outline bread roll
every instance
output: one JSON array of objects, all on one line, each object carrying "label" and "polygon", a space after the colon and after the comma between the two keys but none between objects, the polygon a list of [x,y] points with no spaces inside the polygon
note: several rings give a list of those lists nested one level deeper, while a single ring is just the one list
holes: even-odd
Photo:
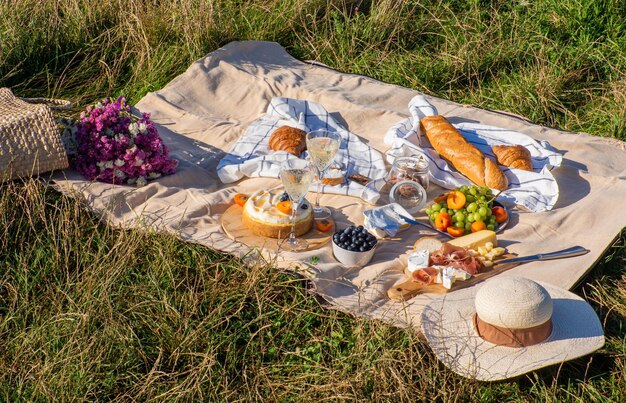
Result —
[{"label": "bread roll", "polygon": [[290,153],[297,157],[306,149],[306,131],[288,126],[281,126],[273,132],[269,140],[269,146],[271,150],[278,151],[282,150]]},{"label": "bread roll", "polygon": [[486,158],[482,152],[471,144],[441,115],[423,117],[420,122],[420,127],[422,132],[427,138],[435,150],[445,159],[449,162],[462,174],[477,185],[482,186],[487,186],[494,189],[503,190],[507,189],[508,183],[506,177],[497,164],[488,158]]},{"label": "bread roll", "polygon": [[504,145],[494,145],[492,149],[497,158],[499,164],[512,168],[525,170],[528,171],[532,171],[532,164],[530,151],[523,146],[519,145],[510,146]]}]

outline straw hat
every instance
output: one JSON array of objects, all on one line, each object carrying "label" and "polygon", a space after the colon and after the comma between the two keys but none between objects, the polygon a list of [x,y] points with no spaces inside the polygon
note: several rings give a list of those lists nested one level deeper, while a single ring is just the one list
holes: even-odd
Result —
[{"label": "straw hat", "polygon": [[422,316],[422,331],[434,352],[443,363],[455,372],[466,377],[486,381],[493,381],[514,377],[537,369],[583,356],[604,346],[603,330],[597,315],[589,304],[573,293],[550,285],[518,277],[502,277],[485,282],[482,286],[463,289],[433,300],[424,309]]}]

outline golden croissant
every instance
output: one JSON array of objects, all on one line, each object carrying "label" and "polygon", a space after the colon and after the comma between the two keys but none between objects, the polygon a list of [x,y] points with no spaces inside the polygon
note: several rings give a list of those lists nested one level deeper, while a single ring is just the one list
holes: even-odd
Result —
[{"label": "golden croissant", "polygon": [[520,145],[509,146],[503,145],[494,145],[492,149],[497,158],[499,164],[512,168],[532,171],[532,166],[531,155],[528,149]]},{"label": "golden croissant", "polygon": [[290,153],[297,157],[306,149],[306,131],[288,126],[281,126],[273,132],[269,140],[269,146],[271,150],[278,151],[285,151]]}]

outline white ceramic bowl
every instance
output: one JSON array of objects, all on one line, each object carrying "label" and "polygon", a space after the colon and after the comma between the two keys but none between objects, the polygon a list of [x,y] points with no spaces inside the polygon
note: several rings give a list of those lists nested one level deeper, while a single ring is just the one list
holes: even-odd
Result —
[{"label": "white ceramic bowl", "polygon": [[332,238],[332,244],[334,257],[341,263],[347,267],[362,267],[369,263],[373,256],[378,245],[378,241],[373,248],[368,251],[363,252],[359,252],[349,251],[340,247],[335,242]]}]

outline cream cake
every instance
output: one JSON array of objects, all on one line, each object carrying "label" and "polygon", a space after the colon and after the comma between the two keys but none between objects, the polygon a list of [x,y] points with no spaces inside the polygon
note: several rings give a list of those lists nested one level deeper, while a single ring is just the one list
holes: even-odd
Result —
[{"label": "cream cake", "polygon": [[[289,200],[282,189],[269,191],[263,190],[257,192],[250,197],[243,206],[242,221],[253,232],[258,235],[274,238],[284,238],[288,237],[291,230],[291,214],[286,214],[278,209],[276,205],[283,200]],[[313,216],[312,207],[306,199],[299,206],[296,216],[296,223],[295,228],[296,236],[300,236],[306,233],[311,229],[313,222]]]}]

